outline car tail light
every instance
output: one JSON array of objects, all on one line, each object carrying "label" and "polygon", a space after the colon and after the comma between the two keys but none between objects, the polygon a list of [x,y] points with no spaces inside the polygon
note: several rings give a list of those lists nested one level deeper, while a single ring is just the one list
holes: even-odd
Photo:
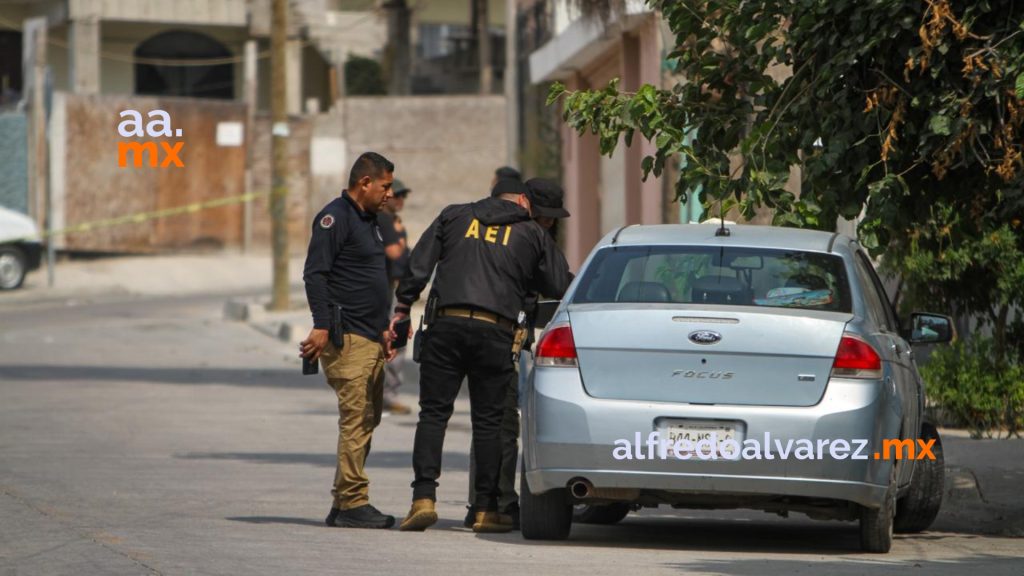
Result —
[{"label": "car tail light", "polygon": [[535,365],[540,366],[565,367],[578,367],[576,349],[570,325],[566,324],[553,327],[544,334],[537,346],[537,351],[535,357]]},{"label": "car tail light", "polygon": [[850,334],[845,334],[841,340],[835,358],[832,371],[832,377],[851,378],[880,379],[882,375],[882,366],[880,357],[873,347],[860,337]]}]

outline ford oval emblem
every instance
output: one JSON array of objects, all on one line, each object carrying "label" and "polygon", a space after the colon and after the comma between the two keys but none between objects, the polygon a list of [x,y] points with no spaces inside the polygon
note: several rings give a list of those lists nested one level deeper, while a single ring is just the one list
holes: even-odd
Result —
[{"label": "ford oval emblem", "polygon": [[696,331],[689,334],[689,340],[696,344],[703,345],[710,345],[718,343],[722,338],[720,334],[713,331],[702,330],[700,331]]}]

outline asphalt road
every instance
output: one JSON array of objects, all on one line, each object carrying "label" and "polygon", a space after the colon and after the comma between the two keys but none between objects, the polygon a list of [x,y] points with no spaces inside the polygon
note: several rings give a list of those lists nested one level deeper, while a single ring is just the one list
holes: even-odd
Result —
[{"label": "asphalt road", "polygon": [[[330,529],[321,524],[330,502],[337,420],[335,398],[320,377],[302,377],[293,349],[244,325],[221,320],[222,295],[156,299],[116,295],[69,302],[61,299],[40,302],[0,300],[0,575],[281,574],[669,574],[967,574],[1024,574],[1024,539],[986,535],[944,511],[933,532],[897,537],[890,555],[861,554],[855,524],[812,521],[799,516],[783,519],[757,512],[645,511],[611,527],[576,526],[568,542],[535,544],[516,534],[478,536],[461,527],[468,467],[468,405],[461,400],[449,429],[439,499],[440,524],[424,533]],[[369,465],[372,501],[381,509],[401,517],[409,506],[414,416],[390,416],[378,428]],[[410,403],[416,390],[414,381],[404,389]]]}]

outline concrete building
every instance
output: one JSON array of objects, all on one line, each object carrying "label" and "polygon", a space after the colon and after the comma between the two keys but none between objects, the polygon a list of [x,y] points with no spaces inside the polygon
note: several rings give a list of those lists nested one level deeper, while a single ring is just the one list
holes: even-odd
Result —
[{"label": "concrete building", "polygon": [[[189,0],[187,10],[183,3],[154,0],[107,1],[101,0],[14,0],[0,4],[0,44],[11,57],[5,59],[0,74],[9,92],[21,92],[22,25],[30,17],[46,17],[49,39],[47,62],[51,69],[54,90],[76,94],[176,96],[242,101],[244,93],[244,64],[247,42],[252,42],[257,65],[256,83],[259,109],[269,109],[269,64],[270,0]],[[325,110],[332,104],[331,67],[337,65],[340,53],[379,53],[384,26],[373,17],[359,22],[360,35],[341,33],[355,27],[349,20],[327,11],[320,0],[293,1],[288,42],[289,76],[288,111],[296,115],[308,109]],[[217,66],[191,66],[188,60],[217,59]]]},{"label": "concrete building", "polygon": [[[57,250],[100,252],[154,252],[203,247],[267,246],[270,231],[266,194],[270,186],[269,54],[270,0],[3,0],[0,4],[0,77],[6,109],[0,122],[0,204],[28,212],[45,228],[68,231],[53,236]],[[413,238],[424,229],[444,205],[484,197],[494,169],[507,160],[505,98],[499,95],[447,95],[385,98],[344,95],[344,63],[353,55],[379,59],[387,40],[385,20],[373,0],[351,5],[344,0],[290,0],[287,75],[289,126],[288,220],[291,250],[302,251],[313,215],[344,188],[351,163],[360,152],[375,150],[396,161],[399,176],[416,191],[406,206],[406,222]],[[119,114],[125,110],[166,111],[181,136],[183,166],[133,166],[120,158]],[[27,82],[22,76],[23,27],[29,19],[44,19],[48,37],[46,62],[52,82],[45,105],[45,152],[39,162],[32,136],[36,111],[22,99]],[[468,20],[469,3],[439,0],[423,4],[418,31],[431,22]],[[247,99],[246,78],[255,78],[258,96]],[[167,210],[200,205],[207,207],[161,217]],[[489,23],[501,25],[503,11],[494,8]],[[133,137],[157,147],[155,136]]]},{"label": "concrete building", "polygon": [[[654,151],[654,145],[638,137],[628,149],[622,142],[611,158],[600,155],[597,138],[593,135],[579,136],[564,123],[561,129],[561,166],[567,206],[572,215],[564,227],[566,256],[573,268],[578,267],[594,245],[605,233],[627,224],[654,224],[678,220],[678,204],[667,201],[666,178],[642,180],[641,159]],[[662,87],[663,34],[659,16],[640,0],[627,2],[625,12],[607,24],[582,20],[564,0],[553,0],[549,11],[552,22],[552,38],[529,55],[529,80],[536,84],[560,81],[570,90],[602,88],[613,78],[619,78],[622,91],[633,91],[645,83]]]}]

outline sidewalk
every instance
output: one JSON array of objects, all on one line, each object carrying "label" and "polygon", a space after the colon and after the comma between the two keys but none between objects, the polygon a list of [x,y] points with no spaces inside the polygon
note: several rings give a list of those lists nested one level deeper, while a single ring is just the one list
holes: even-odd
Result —
[{"label": "sidewalk", "polygon": [[[269,253],[242,254],[235,252],[112,257],[60,261],[55,267],[55,284],[52,288],[47,285],[48,279],[45,265],[27,276],[24,286],[18,290],[0,293],[0,305],[11,302],[52,300],[122,294],[153,296],[264,291],[269,295],[272,276],[271,257]],[[292,255],[289,262],[289,283],[300,285],[304,258],[300,255]]]}]

